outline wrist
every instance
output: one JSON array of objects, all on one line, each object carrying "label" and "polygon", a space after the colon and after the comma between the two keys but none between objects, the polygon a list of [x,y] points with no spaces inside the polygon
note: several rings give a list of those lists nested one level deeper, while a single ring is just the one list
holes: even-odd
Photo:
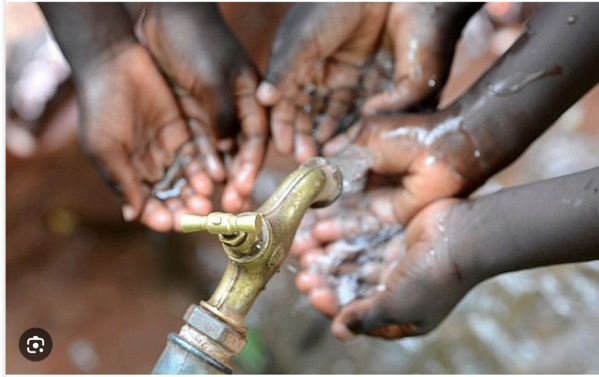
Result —
[{"label": "wrist", "polygon": [[496,275],[487,261],[484,254],[494,245],[488,245],[485,241],[487,238],[484,221],[474,207],[476,201],[468,200],[463,200],[452,206],[447,215],[446,226],[448,249],[449,257],[455,270],[459,272],[463,284],[470,288]]},{"label": "wrist", "polygon": [[480,148],[465,127],[465,120],[459,107],[453,106],[449,108],[438,112],[434,121],[434,125],[429,132],[430,152],[431,155],[445,162],[453,169],[455,173],[461,176],[465,182],[464,192],[462,194],[469,193],[484,183],[491,176],[485,168],[483,156],[486,151]]}]

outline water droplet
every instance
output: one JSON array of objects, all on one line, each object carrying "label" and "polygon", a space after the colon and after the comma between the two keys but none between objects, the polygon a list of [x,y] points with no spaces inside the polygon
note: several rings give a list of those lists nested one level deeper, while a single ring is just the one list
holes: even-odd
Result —
[{"label": "water droplet", "polygon": [[479,151],[478,149],[474,151],[474,154],[475,158],[478,158],[476,159],[480,158],[481,154],[480,149]]},{"label": "water droplet", "polygon": [[428,80],[428,86],[431,87],[435,87],[436,85],[436,80],[432,79]]},{"label": "water droplet", "polygon": [[434,164],[436,160],[434,156],[428,156],[425,160],[425,165],[429,166]]},{"label": "water droplet", "polygon": [[578,16],[574,15],[570,15],[572,16],[569,16],[567,20],[568,24],[572,25],[576,23],[578,20]]},{"label": "water droplet", "polygon": [[308,95],[312,95],[316,93],[316,86],[313,84],[309,84],[305,86],[303,92]]}]

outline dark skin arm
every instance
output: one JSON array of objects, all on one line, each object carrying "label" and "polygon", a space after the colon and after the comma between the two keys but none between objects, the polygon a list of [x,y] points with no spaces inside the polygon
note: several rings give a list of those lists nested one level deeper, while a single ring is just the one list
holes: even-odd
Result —
[{"label": "dark skin arm", "polygon": [[[449,244],[452,259],[456,262],[462,272],[476,282],[507,272],[565,263],[591,261],[599,258],[599,167],[582,172],[504,191],[478,199],[462,203],[449,213],[448,221],[451,225],[450,232],[456,235]],[[469,231],[458,231],[465,228]]]},{"label": "dark skin arm", "polygon": [[145,49],[135,41],[128,16],[120,5],[115,3],[41,3],[41,7],[58,43],[72,67],[80,112],[80,138],[83,146],[107,182],[123,199],[123,217],[129,221],[138,219],[157,231],[167,231],[175,228],[182,212],[204,213],[210,210],[211,203],[205,197],[210,194],[201,171],[186,169],[187,185],[180,196],[163,203],[149,194],[152,186],[161,179],[178,155],[190,156],[197,165],[195,147],[188,141],[192,139],[178,106],[168,86]]},{"label": "dark skin arm", "polygon": [[[277,31],[273,44],[265,81],[259,86],[258,97],[263,104],[273,106],[271,120],[274,144],[283,153],[294,152],[297,160],[302,161],[317,153],[317,145],[326,142],[340,130],[343,116],[351,112],[355,102],[367,100],[360,110],[366,115],[380,111],[403,110],[424,103],[431,107],[436,107],[437,95],[447,79],[455,47],[463,27],[472,14],[481,7],[481,3],[446,3],[442,4],[418,3],[297,3],[290,9]],[[387,49],[393,53],[392,72],[383,75],[367,62],[379,49]],[[391,88],[380,89],[373,83],[391,81]],[[310,115],[302,111],[308,103],[313,109]],[[357,87],[361,87],[366,92],[361,94]],[[323,101],[323,109],[317,104]]]},{"label": "dark skin arm", "polygon": [[329,143],[325,149],[325,154],[334,154],[358,136],[358,144],[365,145],[377,154],[372,172],[396,178],[399,187],[392,199],[398,221],[405,224],[422,208],[438,198],[467,195],[490,177],[512,162],[569,107],[599,81],[599,44],[595,41],[599,31],[599,5],[584,3],[553,3],[545,5],[534,17],[523,36],[463,96],[445,110],[429,114],[397,115],[366,118],[348,131]]},{"label": "dark skin arm", "polygon": [[480,165],[483,177],[488,177],[501,170],[513,161],[564,112],[599,81],[599,45],[596,38],[599,33],[599,5],[590,3],[556,3],[545,5],[531,21],[526,32],[492,68],[456,103],[447,111],[456,111],[464,120],[463,128],[470,136],[474,145],[481,151]]},{"label": "dark skin arm", "polygon": [[[313,303],[320,311],[334,318],[332,330],[337,337],[350,338],[354,332],[387,338],[394,338],[425,334],[438,326],[470,289],[485,280],[507,272],[559,264],[591,261],[599,258],[599,167],[583,172],[505,190],[474,200],[445,199],[429,205],[412,220],[406,229],[402,240],[390,240],[384,266],[378,274],[386,289],[340,307],[336,297],[326,283],[326,278],[302,274],[298,279],[298,286],[308,292]],[[314,252],[300,253],[301,265],[309,265]]]},{"label": "dark skin arm", "polygon": [[[189,120],[191,131],[203,157],[207,173],[215,182],[228,178],[222,200],[225,211],[237,212],[248,208],[251,191],[265,154],[267,131],[266,111],[256,100],[255,93],[259,80],[259,73],[249,56],[224,22],[216,3],[148,3],[141,24],[141,37],[157,63],[168,78],[175,91],[183,112]],[[218,151],[232,158],[226,169]]]}]

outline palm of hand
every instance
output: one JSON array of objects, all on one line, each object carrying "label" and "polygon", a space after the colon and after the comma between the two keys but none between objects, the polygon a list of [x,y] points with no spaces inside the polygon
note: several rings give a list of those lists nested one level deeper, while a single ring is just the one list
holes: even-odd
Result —
[{"label": "palm of hand", "polygon": [[[228,176],[228,183],[223,194],[223,206],[226,210],[236,212],[248,206],[248,199],[264,156],[267,131],[265,111],[253,97],[259,80],[257,71],[241,46],[222,23],[215,19],[203,26],[193,22],[193,18],[183,17],[164,11],[157,14],[150,10],[144,19],[143,28],[147,45],[173,85],[183,112],[187,119],[205,166],[198,167],[207,178],[219,183]],[[227,154],[234,154],[231,165],[226,168],[218,150]],[[216,38],[221,43],[213,43]]]},{"label": "palm of hand", "polygon": [[[453,261],[445,228],[448,214],[455,201],[447,200],[430,205],[416,217],[404,231],[385,225],[385,220],[374,206],[351,209],[326,214],[312,224],[312,232],[323,244],[302,249],[296,244],[293,253],[300,258],[302,270],[296,281],[298,288],[307,293],[315,308],[333,319],[332,331],[334,335],[347,340],[356,332],[386,338],[394,338],[424,334],[437,326],[472,286],[464,283],[459,268]],[[359,237],[340,239],[326,244],[331,233],[343,234],[368,217],[379,218],[378,225],[362,231]]]},{"label": "palm of hand", "polygon": [[271,60],[266,78],[268,82],[275,83],[276,87],[267,86],[257,92],[262,104],[273,106],[271,120],[275,146],[283,153],[295,153],[296,159],[300,162],[317,154],[317,143],[322,144],[335,134],[343,124],[350,125],[357,114],[360,100],[379,82],[385,80],[384,73],[377,70],[373,65],[367,66],[376,50],[386,15],[387,4],[300,4],[291,10],[275,38]]},{"label": "palm of hand", "polygon": [[128,220],[138,218],[155,230],[166,231],[176,226],[176,218],[182,210],[195,213],[208,211],[210,205],[197,182],[197,176],[192,170],[188,171],[185,197],[170,201],[167,205],[150,196],[151,186],[162,178],[165,171],[183,150],[194,159],[196,153],[193,147],[182,148],[191,137],[168,87],[153,64],[145,49],[138,45],[129,45],[118,52],[113,58],[90,68],[85,81],[81,83],[79,93],[82,106],[82,143],[105,178],[124,198],[127,203],[123,208],[124,217]]}]

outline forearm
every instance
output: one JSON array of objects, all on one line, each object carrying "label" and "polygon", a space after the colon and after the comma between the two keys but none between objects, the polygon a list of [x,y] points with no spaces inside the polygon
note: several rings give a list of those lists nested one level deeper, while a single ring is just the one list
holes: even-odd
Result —
[{"label": "forearm", "polygon": [[126,13],[120,4],[116,3],[38,3],[58,43],[70,64],[76,79],[84,77],[84,72],[90,63],[116,49],[120,46],[129,43],[134,43],[135,39],[130,22]]},{"label": "forearm", "polygon": [[599,259],[599,167],[583,172],[509,189],[477,199],[459,204],[450,212],[448,220],[448,234],[454,234],[449,241],[452,256],[464,275],[476,282],[506,272],[564,263],[581,262]]},{"label": "forearm", "polygon": [[469,137],[477,156],[477,162],[482,171],[481,182],[511,163],[566,110],[599,81],[599,44],[596,39],[599,34],[599,5],[587,3],[556,3],[545,5],[531,21],[525,33],[487,72],[465,95],[447,110],[461,119],[461,128]]}]

